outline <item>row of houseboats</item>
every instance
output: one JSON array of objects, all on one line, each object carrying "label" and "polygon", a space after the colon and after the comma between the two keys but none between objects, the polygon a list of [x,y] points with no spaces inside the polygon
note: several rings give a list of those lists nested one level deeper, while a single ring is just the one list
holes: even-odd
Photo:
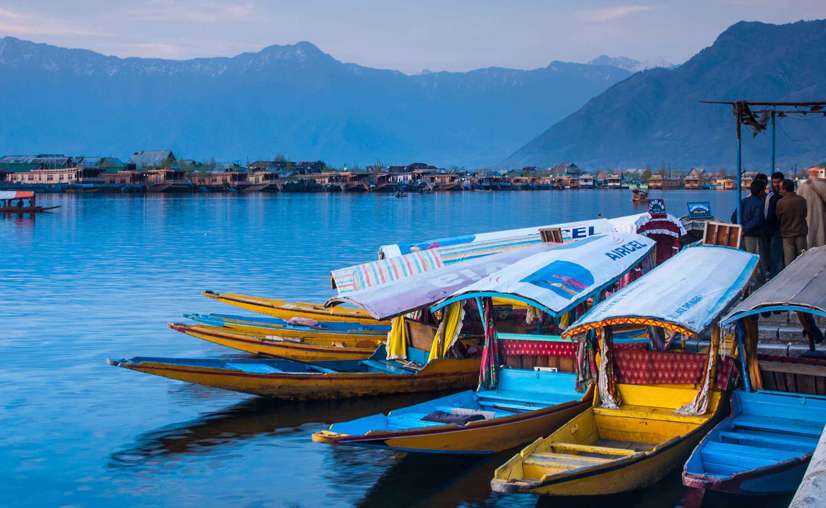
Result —
[{"label": "row of houseboats", "polygon": [[[109,362],[113,365],[187,382],[292,401],[447,391],[454,392],[413,406],[341,422],[313,435],[313,441],[338,445],[379,447],[408,452],[444,454],[488,454],[525,446],[493,473],[492,490],[570,496],[611,494],[648,487],[678,467],[697,504],[706,490],[753,494],[783,493],[793,490],[801,478],[826,420],[826,362],[816,357],[774,357],[758,353],[758,314],[779,311],[826,317],[826,247],[811,249],[764,286],[747,295],[759,258],[732,245],[681,244],[685,231],[680,221],[656,208],[646,214],[384,246],[379,260],[336,270],[330,275],[337,294],[322,304],[299,303],[231,293],[205,292],[205,296],[258,315],[189,314],[189,323],[171,323],[171,329],[258,357],[202,359],[139,357]],[[707,339],[707,348],[691,350],[688,339]]]}]

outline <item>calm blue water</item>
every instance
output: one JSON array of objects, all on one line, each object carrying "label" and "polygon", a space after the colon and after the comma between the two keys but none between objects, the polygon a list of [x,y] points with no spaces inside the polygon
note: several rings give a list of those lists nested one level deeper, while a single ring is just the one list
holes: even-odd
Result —
[{"label": "calm blue water", "polygon": [[[374,450],[338,448],[312,443],[309,435],[333,422],[412,403],[416,398],[311,404],[285,404],[176,382],[106,366],[105,359],[139,355],[220,357],[230,351],[165,329],[185,312],[217,312],[233,310],[199,296],[204,288],[318,301],[328,295],[328,270],[374,258],[380,244],[581,219],[634,213],[628,192],[608,191],[537,192],[413,195],[404,198],[370,195],[135,196],[45,196],[42,201],[63,206],[56,213],[30,218],[0,218],[0,504],[4,506],[225,506],[336,506],[436,506],[471,505],[534,506],[538,500],[531,496],[493,497],[487,486],[491,473],[509,454],[487,459],[417,456]],[[675,476],[652,490],[616,499],[626,506],[672,506],[680,500],[679,478]],[[718,215],[727,217],[733,205],[732,193],[666,192],[668,208],[680,216],[688,199],[709,199]],[[588,500],[541,500],[540,505],[585,506]]]}]

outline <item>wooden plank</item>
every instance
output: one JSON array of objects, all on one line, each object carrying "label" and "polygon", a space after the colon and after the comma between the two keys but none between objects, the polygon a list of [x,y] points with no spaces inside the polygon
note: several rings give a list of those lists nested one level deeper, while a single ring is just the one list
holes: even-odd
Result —
[{"label": "wooden plank", "polygon": [[760,368],[765,371],[782,373],[787,374],[797,374],[821,377],[826,377],[826,366],[815,365],[800,363],[765,361],[760,361]]}]

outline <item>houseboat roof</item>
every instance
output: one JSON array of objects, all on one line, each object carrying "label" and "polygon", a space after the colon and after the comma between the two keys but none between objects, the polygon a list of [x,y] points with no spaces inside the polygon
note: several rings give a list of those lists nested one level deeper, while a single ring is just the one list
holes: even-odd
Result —
[{"label": "houseboat roof", "polygon": [[608,235],[599,235],[569,243],[557,244],[545,244],[543,249],[476,282],[456,291],[449,297],[432,307],[434,311],[458,301],[487,297],[503,298],[522,302],[555,317],[562,315],[616,282],[624,275],[638,265],[654,249],[655,241],[641,235],[616,233]]},{"label": "houseboat roof", "polygon": [[746,317],[769,311],[794,311],[820,315],[826,318],[826,245],[807,250],[776,276],[741,302],[723,318],[722,324],[729,324]]},{"label": "houseboat roof", "polygon": [[736,300],[751,278],[759,259],[757,255],[726,247],[705,245],[685,249],[647,274],[616,293],[609,299],[599,304],[565,331],[564,336],[571,337],[593,329],[622,324],[657,326],[692,336],[700,334]]}]

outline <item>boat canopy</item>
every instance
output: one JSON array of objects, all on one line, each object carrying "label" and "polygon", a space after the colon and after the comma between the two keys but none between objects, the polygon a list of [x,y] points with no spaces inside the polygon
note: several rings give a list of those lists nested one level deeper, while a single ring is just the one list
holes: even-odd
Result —
[{"label": "boat canopy", "polygon": [[582,239],[593,235],[617,232],[626,233],[636,233],[639,222],[646,214],[637,214],[613,219],[598,219],[460,236],[413,243],[405,243],[381,246],[379,253],[379,260],[341,268],[331,272],[331,285],[340,295],[402,279],[423,272],[497,253],[543,243],[539,230],[557,228],[561,230],[563,242]]},{"label": "boat canopy", "polygon": [[408,277],[360,290],[346,293],[332,297],[325,302],[325,306],[332,306],[345,303],[353,304],[364,309],[375,319],[383,320],[431,305],[450,295],[455,291],[500,270],[535,254],[552,248],[551,244],[540,244],[520,249],[511,250],[489,256],[478,258],[458,264],[450,265],[414,274]]},{"label": "boat canopy", "polygon": [[776,276],[741,302],[721,320],[723,325],[731,324],[743,318],[764,312],[779,311],[789,311],[802,312],[826,317],[826,245],[807,250]]},{"label": "boat canopy", "polygon": [[604,234],[618,231],[611,221],[618,220],[624,225],[628,223],[633,224],[640,215],[635,215],[611,220],[605,218],[548,225],[458,236],[413,243],[403,243],[380,246],[379,257],[383,259],[401,256],[415,252],[435,249],[446,264],[465,260],[524,245],[541,243],[540,229],[561,228],[563,241],[577,240],[598,234]]},{"label": "boat canopy", "polygon": [[34,197],[35,193],[31,191],[0,191],[0,200],[30,199]]},{"label": "boat canopy", "polygon": [[738,296],[747,285],[757,265],[759,256],[743,251],[721,246],[704,245],[685,249],[644,276],[616,293],[608,300],[601,303],[567,329],[562,336],[569,337],[581,334],[592,329],[625,324],[661,327],[690,336],[701,334]]},{"label": "boat canopy", "polygon": [[564,314],[605,288],[613,284],[635,267],[654,249],[655,241],[641,235],[616,233],[608,235],[600,235],[565,244],[549,244],[547,248],[465,287],[458,289],[449,297],[432,307],[434,311],[458,301],[478,298],[493,297],[520,301],[555,317]]}]

